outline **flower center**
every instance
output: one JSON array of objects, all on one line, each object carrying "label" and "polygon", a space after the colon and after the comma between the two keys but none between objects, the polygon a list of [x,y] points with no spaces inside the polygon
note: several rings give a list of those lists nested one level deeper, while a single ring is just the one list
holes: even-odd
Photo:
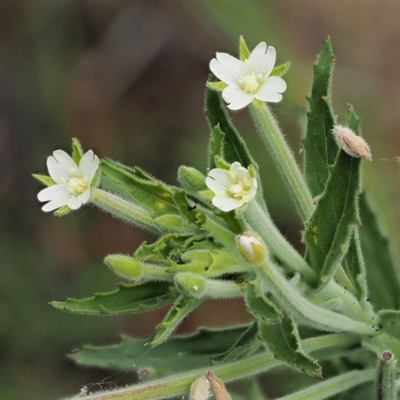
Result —
[{"label": "flower center", "polygon": [[236,199],[243,199],[248,193],[248,192],[251,188],[251,183],[248,179],[244,179],[236,182],[233,182],[229,187],[229,193]]},{"label": "flower center", "polygon": [[85,192],[88,188],[89,187],[89,183],[87,178],[78,177],[74,177],[70,179],[69,180],[67,184],[68,191],[74,196],[78,196]]},{"label": "flower center", "polygon": [[259,89],[262,83],[262,75],[260,74],[256,74],[253,72],[249,74],[240,79],[239,84],[241,88],[241,89],[250,94],[255,94]]}]

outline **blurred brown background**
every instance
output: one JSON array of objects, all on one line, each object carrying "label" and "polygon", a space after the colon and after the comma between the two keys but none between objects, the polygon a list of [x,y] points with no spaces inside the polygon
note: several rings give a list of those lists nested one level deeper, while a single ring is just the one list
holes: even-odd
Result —
[{"label": "blurred brown background", "polygon": [[[46,305],[50,300],[89,296],[92,292],[113,290],[117,281],[101,262],[109,252],[132,253],[141,241],[154,239],[145,233],[114,220],[94,209],[87,208],[61,219],[42,213],[35,197],[40,185],[31,178],[31,172],[46,173],[45,158],[56,148],[70,149],[70,137],[77,136],[85,149],[91,148],[101,157],[107,156],[131,165],[138,165],[170,183],[176,183],[176,168],[181,164],[190,164],[205,171],[205,154],[208,138],[208,126],[202,114],[204,85],[208,74],[208,64],[217,50],[236,54],[238,35],[243,34],[251,48],[263,39],[277,48],[279,62],[292,61],[292,69],[286,77],[288,87],[283,102],[274,107],[282,127],[300,160],[299,141],[305,130],[306,95],[310,89],[312,65],[324,38],[331,35],[337,60],[334,84],[334,103],[340,123],[345,121],[346,103],[352,103],[363,118],[364,135],[372,147],[373,163],[365,163],[365,182],[385,216],[385,222],[393,237],[394,250],[399,246],[398,205],[400,183],[396,158],[400,153],[400,51],[400,4],[395,2],[339,1],[121,1],[99,2],[82,0],[63,2],[0,2],[0,222],[0,398],[47,400],[78,393],[81,387],[99,378],[67,361],[66,354],[84,343],[116,343],[121,332],[144,336],[149,334],[165,310],[151,316],[100,318],[64,314]],[[286,192],[258,141],[247,115],[243,110],[232,117],[260,161],[264,182],[264,191],[273,216],[286,235],[299,245],[301,226]],[[234,320],[220,317],[247,319],[239,303],[218,302],[214,307],[202,307],[182,325],[181,331],[193,330],[198,324],[217,325]]]}]

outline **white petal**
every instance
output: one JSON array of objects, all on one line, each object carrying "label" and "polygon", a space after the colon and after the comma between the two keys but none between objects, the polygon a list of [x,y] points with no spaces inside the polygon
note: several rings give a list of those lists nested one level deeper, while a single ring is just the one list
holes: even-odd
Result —
[{"label": "white petal", "polygon": [[247,194],[243,199],[244,203],[251,202],[249,201],[253,200],[256,195],[258,186],[257,180],[254,177],[252,180],[252,186],[250,190]]},{"label": "white petal", "polygon": [[256,99],[267,102],[279,102],[282,98],[281,93],[285,91],[287,87],[286,82],[282,78],[275,76],[268,78],[266,82],[260,88],[255,95]]},{"label": "white petal", "polygon": [[88,150],[83,156],[80,162],[79,167],[80,172],[82,177],[86,177],[87,178],[92,179],[97,171],[99,165],[99,161],[98,157],[94,154],[92,150]]},{"label": "white petal", "polygon": [[242,206],[245,203],[241,200],[230,197],[219,197],[215,196],[212,201],[213,205],[220,209],[221,211],[228,212],[238,208]]},{"label": "white petal", "polygon": [[42,208],[42,210],[47,212],[57,209],[62,206],[67,204],[71,196],[67,189],[65,185],[54,185],[44,189],[38,193],[38,200],[42,202],[49,201],[49,203],[45,204]]},{"label": "white petal", "polygon": [[71,196],[71,195],[68,191],[66,186],[64,185],[54,185],[49,187],[48,187],[40,191],[37,196],[38,200],[42,202],[47,201],[49,201],[59,199],[64,199],[65,203],[66,204]]},{"label": "white petal", "polygon": [[272,46],[267,47],[265,42],[261,42],[252,52],[249,58],[248,66],[251,71],[258,74],[262,74],[268,77],[274,67],[276,59],[276,49]]},{"label": "white petal", "polygon": [[226,191],[229,189],[229,186],[231,182],[229,171],[223,169],[217,168],[211,170],[206,178],[205,182],[208,188],[214,192],[215,193]]},{"label": "white petal", "polygon": [[233,84],[235,83],[246,74],[246,67],[244,63],[236,58],[226,53],[217,53],[216,58],[212,59],[210,63],[210,69],[215,76],[222,81],[228,84]]},{"label": "white petal", "polygon": [[90,188],[84,192],[79,196],[78,196],[82,202],[82,204],[86,204],[89,200],[90,196]]},{"label": "white petal", "polygon": [[57,150],[53,152],[53,156],[49,156],[47,160],[47,165],[49,174],[53,180],[57,183],[63,183],[62,178],[66,179],[72,176],[71,173],[71,169],[77,169],[76,165],[70,156],[65,152],[61,150]]},{"label": "white petal", "polygon": [[254,96],[245,92],[235,85],[236,86],[229,86],[223,90],[222,95],[223,98],[228,105],[227,107],[232,110],[238,110],[247,106],[253,100]]},{"label": "white petal", "polygon": [[71,197],[67,204],[70,209],[75,210],[79,209],[82,205],[83,204],[81,198],[81,196],[76,197],[72,196],[74,197]]}]

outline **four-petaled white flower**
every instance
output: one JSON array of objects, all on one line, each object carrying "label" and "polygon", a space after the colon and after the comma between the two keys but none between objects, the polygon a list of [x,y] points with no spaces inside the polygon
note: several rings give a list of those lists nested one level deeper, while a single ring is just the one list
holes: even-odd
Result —
[{"label": "four-petaled white flower", "polygon": [[61,150],[55,150],[52,156],[48,156],[47,163],[48,171],[55,184],[40,191],[37,196],[39,201],[44,202],[48,202],[42,208],[43,211],[53,211],[63,206],[67,205],[70,209],[75,210],[79,208],[89,200],[92,181],[98,169],[99,164],[99,160],[92,150],[87,151],[82,157],[78,166],[68,154]]},{"label": "four-petaled white flower", "polygon": [[208,188],[215,193],[215,195],[212,200],[213,205],[225,212],[227,212],[238,208],[251,201],[256,195],[258,185],[256,179],[250,174],[249,170],[241,166],[240,162],[235,162],[230,165],[230,170],[218,168],[213,169],[209,172],[205,182]]},{"label": "four-petaled white flower", "polygon": [[271,46],[267,47],[266,42],[261,42],[252,51],[248,59],[242,61],[226,53],[217,53],[215,58],[210,61],[210,69],[217,78],[228,85],[222,92],[222,97],[228,105],[227,107],[232,110],[238,110],[248,105],[255,99],[265,102],[279,102],[282,98],[281,93],[285,91],[287,86],[284,80],[277,76],[270,76],[275,64],[276,56],[275,48]]}]

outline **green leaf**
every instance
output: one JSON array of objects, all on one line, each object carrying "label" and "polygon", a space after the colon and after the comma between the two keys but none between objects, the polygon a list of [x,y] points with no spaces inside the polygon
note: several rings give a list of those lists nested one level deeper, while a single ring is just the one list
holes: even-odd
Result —
[{"label": "green leaf", "polygon": [[177,208],[182,216],[190,223],[196,226],[200,226],[205,218],[202,212],[198,206],[197,199],[189,202],[188,198],[185,192],[181,189],[175,188],[173,191],[173,199]]},{"label": "green leaf", "polygon": [[249,58],[250,54],[250,51],[245,41],[243,36],[241,35],[239,39],[239,59],[243,61]]},{"label": "green leaf", "polygon": [[150,378],[167,375],[177,372],[205,367],[210,365],[210,360],[214,355],[223,353],[233,346],[248,329],[248,325],[240,325],[223,329],[217,329],[201,328],[192,335],[174,337],[157,347],[150,349],[144,346],[147,340],[137,339],[122,334],[121,343],[109,346],[86,346],[81,350],[68,356],[80,365],[123,370],[148,370]]},{"label": "green leaf", "polygon": [[216,156],[223,157],[223,144],[225,136],[224,132],[222,132],[219,123],[213,127],[210,138],[208,154],[208,169],[217,168],[216,160]]},{"label": "green leaf", "polygon": [[282,314],[277,307],[262,294],[259,281],[251,281],[247,283],[245,299],[246,306],[249,312],[257,318],[261,320],[274,322],[279,320],[282,316]]},{"label": "green leaf", "polygon": [[207,88],[208,88],[215,91],[222,92],[228,85],[224,82],[221,81],[217,82],[212,82],[208,81],[206,84]]},{"label": "green leaf", "polygon": [[183,188],[191,192],[196,192],[208,189],[207,188],[205,181],[206,178],[204,174],[192,167],[188,167],[183,165],[178,168],[178,179]]},{"label": "green leaf", "polygon": [[45,185],[46,186],[52,186],[56,184],[53,179],[49,176],[40,174],[32,174],[33,178],[34,178]]},{"label": "green leaf", "polygon": [[259,337],[271,353],[273,353],[275,358],[290,365],[295,368],[312,376],[321,377],[322,371],[318,363],[304,352],[301,347],[301,343],[296,324],[291,317],[284,314],[268,299],[262,293],[258,281],[248,282],[245,300],[248,311],[257,318],[259,329]]},{"label": "green leaf", "polygon": [[368,293],[364,260],[359,235],[358,228],[354,227],[353,226],[349,247],[346,255],[342,263],[344,272],[349,280],[349,285],[345,287],[363,304],[367,301]]},{"label": "green leaf", "polygon": [[290,69],[291,67],[291,62],[287,62],[285,63],[275,67],[272,71],[270,75],[271,76],[277,76],[281,77],[285,75]]},{"label": "green leaf", "polygon": [[77,138],[73,138],[72,141],[72,158],[76,165],[79,165],[81,159],[83,155],[83,151],[80,143],[78,139]]},{"label": "green leaf", "polygon": [[218,364],[240,360],[242,358],[250,356],[260,349],[260,343],[258,339],[257,340],[258,326],[255,322],[250,325],[230,348],[226,351],[212,358],[213,364]]},{"label": "green leaf", "polygon": [[[358,210],[358,198],[360,191],[360,159],[347,155],[344,151],[340,151],[327,183],[326,188],[319,200],[316,209],[307,224],[304,238],[307,246],[307,256],[310,266],[320,274],[320,286],[324,286],[334,274],[336,270],[349,248],[352,228],[355,224],[359,223]],[[360,121],[352,108],[350,108],[347,121],[348,127],[358,134],[360,130]]]},{"label": "green leaf", "polygon": [[[242,166],[247,167],[250,165],[257,166],[256,162],[251,156],[246,144],[244,140],[233,125],[227,113],[222,99],[220,94],[214,91],[207,89],[206,92],[206,103],[205,114],[213,131],[213,137],[214,135],[214,129],[218,124],[220,131],[218,140],[221,142],[221,132],[225,134],[222,139],[224,158],[227,162],[232,163],[236,161],[240,162]],[[210,144],[210,150],[212,149]]]},{"label": "green leaf", "polygon": [[[172,214],[177,214],[178,212],[173,199],[172,189],[162,182],[155,179],[151,180],[148,175],[143,175],[142,171],[138,169],[129,169],[121,164],[108,159],[103,159],[100,165],[101,170],[104,176],[110,179],[115,185],[111,189],[123,197],[128,193],[131,201],[133,199],[139,205],[159,215],[163,215],[167,213]],[[119,187],[123,188],[121,192],[117,189]]]},{"label": "green leaf", "polygon": [[400,285],[399,272],[393,260],[387,236],[382,231],[377,215],[372,206],[368,196],[364,193],[360,199],[360,214],[362,225],[360,228],[360,237],[364,255],[367,273],[367,279],[369,291],[369,297],[371,302],[376,308],[383,309],[400,309]]},{"label": "green leaf", "polygon": [[321,367],[316,360],[309,356],[303,351],[300,338],[298,333],[297,326],[292,317],[283,314],[279,320],[273,321],[259,321],[259,336],[266,346],[274,355],[274,357],[303,372],[314,377],[322,378],[322,371]]},{"label": "green leaf", "polygon": [[304,173],[307,184],[311,193],[314,197],[321,194],[325,187],[329,174],[329,167],[333,165],[338,152],[338,147],[331,132],[335,124],[335,119],[331,104],[331,85],[334,66],[335,61],[330,40],[328,38],[324,43],[320,53],[314,66],[314,74],[311,95],[308,99],[309,105],[307,131],[306,135],[302,140],[304,148]]},{"label": "green leaf", "polygon": [[65,206],[62,206],[54,212],[54,215],[60,217],[64,216],[68,214],[72,211],[67,205],[63,205]]},{"label": "green leaf", "polygon": [[169,266],[183,263],[181,258],[184,252],[191,248],[193,244],[198,241],[203,242],[205,238],[205,234],[200,236],[180,234],[169,234],[165,235],[155,242],[149,245],[143,242],[134,253],[134,257],[140,261]]},{"label": "green leaf", "polygon": [[198,299],[186,297],[182,295],[177,298],[174,304],[170,309],[162,322],[158,324],[155,330],[155,335],[152,341],[146,344],[151,347],[157,346],[166,341],[173,332],[186,316],[189,314],[203,302],[203,299]]},{"label": "green leaf", "polygon": [[73,313],[96,315],[115,315],[127,313],[138,313],[148,311],[159,308],[174,301],[177,296],[177,292],[169,282],[148,282],[147,283],[134,285],[126,285],[120,284],[117,290],[110,292],[96,294],[92,297],[84,299],[68,299],[64,302],[54,301],[50,303],[55,308]]}]

